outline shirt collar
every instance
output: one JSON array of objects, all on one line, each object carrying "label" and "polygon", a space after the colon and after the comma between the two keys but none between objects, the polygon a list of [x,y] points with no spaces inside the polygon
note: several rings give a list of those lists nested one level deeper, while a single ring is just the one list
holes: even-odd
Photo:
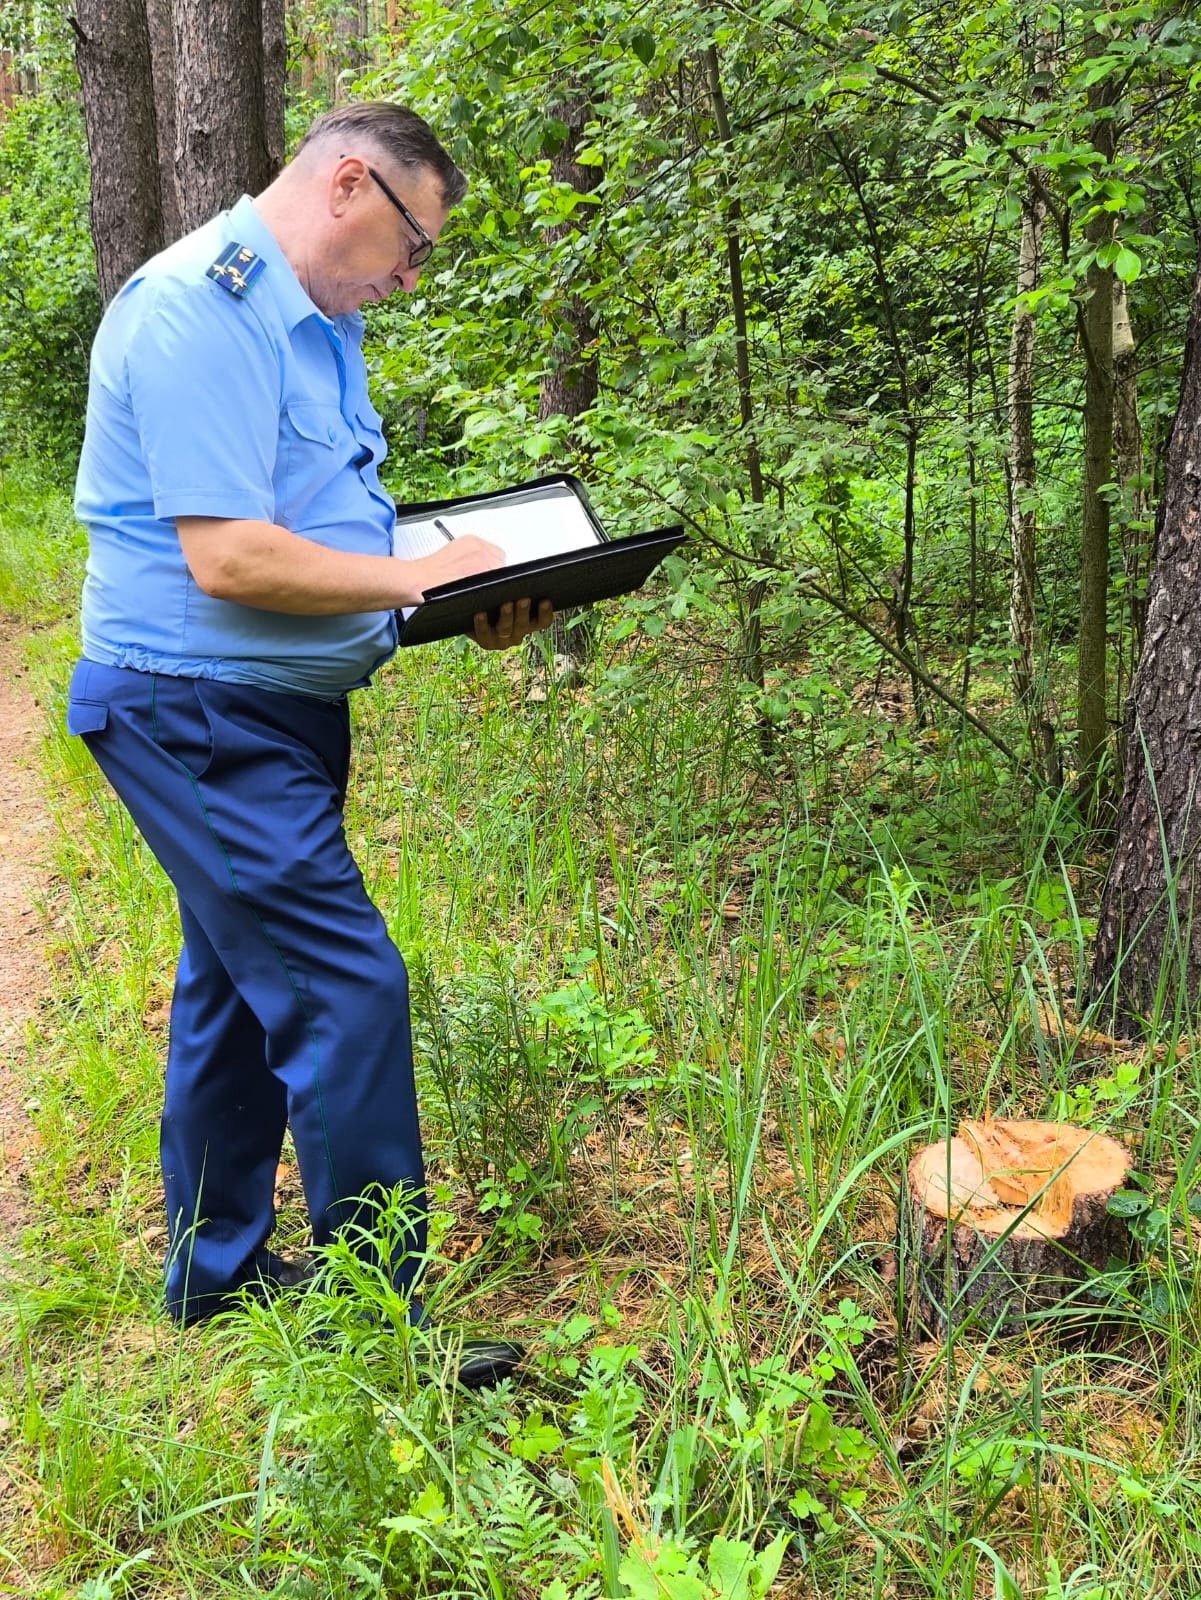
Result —
[{"label": "shirt collar", "polygon": [[228,212],[228,225],[231,236],[254,251],[267,265],[273,294],[285,326],[289,331],[311,315],[329,321],[308,295],[268,226],[259,215],[250,196],[244,194]]}]

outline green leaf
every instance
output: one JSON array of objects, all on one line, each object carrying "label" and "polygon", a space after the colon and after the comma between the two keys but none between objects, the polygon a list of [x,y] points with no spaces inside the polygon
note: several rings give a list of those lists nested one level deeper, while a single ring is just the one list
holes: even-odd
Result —
[{"label": "green leaf", "polygon": [[1129,1218],[1138,1216],[1146,1212],[1152,1204],[1150,1197],[1137,1191],[1126,1189],[1112,1195],[1107,1205],[1107,1210],[1110,1215]]},{"label": "green leaf", "polygon": [[534,1411],[521,1422],[511,1418],[507,1424],[510,1435],[510,1452],[515,1458],[529,1462],[534,1462],[555,1451],[563,1443],[563,1436],[559,1429],[543,1421],[542,1412]]},{"label": "green leaf", "polygon": [[825,1512],[825,1508],[820,1500],[807,1490],[798,1490],[790,1499],[787,1507],[798,1520],[817,1519]]},{"label": "green leaf", "polygon": [[523,453],[531,460],[538,460],[552,451],[555,443],[553,436],[544,432],[535,431],[524,438],[522,442]]},{"label": "green leaf", "polygon": [[540,149],[543,154],[553,156],[561,149],[567,138],[569,131],[567,125],[560,120],[552,117],[547,119],[543,126],[540,144]]},{"label": "green leaf", "polygon": [[475,412],[468,415],[464,423],[462,438],[465,442],[494,433],[506,425],[507,419],[500,412],[489,410]]},{"label": "green leaf", "polygon": [[632,1600],[710,1600],[704,1582],[688,1569],[694,1565],[676,1545],[668,1540],[651,1555],[639,1548],[630,1549],[620,1564],[619,1577],[629,1591]]},{"label": "green leaf", "polygon": [[448,1512],[445,1496],[438,1485],[431,1483],[426,1485],[420,1494],[411,1504],[410,1510],[414,1513],[436,1523],[446,1520]]},{"label": "green leaf", "polygon": [[767,1593],[777,1574],[791,1535],[783,1532],[764,1551],[756,1555],[753,1545],[743,1540],[731,1540],[719,1535],[713,1539],[707,1558],[707,1567],[711,1585],[721,1600],[757,1600]]},{"label": "green leaf", "polygon": [[648,30],[639,30],[633,34],[630,40],[630,46],[633,52],[644,65],[649,65],[654,56],[656,49],[656,43],[653,35]]},{"label": "green leaf", "polygon": [[1132,250],[1124,246],[1119,249],[1114,262],[1114,270],[1118,278],[1124,283],[1131,283],[1140,275],[1142,263],[1139,256]]}]

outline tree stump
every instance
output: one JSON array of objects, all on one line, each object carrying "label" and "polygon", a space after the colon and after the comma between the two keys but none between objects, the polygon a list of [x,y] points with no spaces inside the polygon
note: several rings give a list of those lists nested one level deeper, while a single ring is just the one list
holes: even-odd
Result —
[{"label": "tree stump", "polygon": [[1108,1214],[1108,1200],[1124,1180],[1131,1161],[1126,1150],[1112,1138],[1060,1122],[964,1120],[956,1137],[922,1148],[910,1162],[904,1208],[913,1260],[900,1265],[914,1276],[912,1308],[917,1325],[936,1335],[967,1321],[982,1331],[1011,1331],[1071,1300],[1079,1308],[1077,1290],[1092,1270],[1104,1270],[1111,1258],[1129,1259],[1129,1234],[1122,1219]]}]

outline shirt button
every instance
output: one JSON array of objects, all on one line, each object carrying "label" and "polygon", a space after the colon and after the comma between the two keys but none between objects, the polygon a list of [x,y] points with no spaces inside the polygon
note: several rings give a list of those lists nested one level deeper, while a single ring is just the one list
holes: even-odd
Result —
[{"label": "shirt button", "polygon": [[330,425],[327,430],[328,438],[331,443],[335,440],[335,429]]}]

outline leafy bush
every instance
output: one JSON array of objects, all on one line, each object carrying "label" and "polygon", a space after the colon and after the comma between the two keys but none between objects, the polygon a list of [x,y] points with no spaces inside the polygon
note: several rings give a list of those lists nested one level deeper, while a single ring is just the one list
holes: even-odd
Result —
[{"label": "leafy bush", "polygon": [[82,435],[90,344],[100,313],[88,223],[89,174],[81,108],[69,95],[45,93],[18,102],[0,121],[0,432],[6,454],[15,450],[48,454],[61,462],[65,473],[71,472]]}]

